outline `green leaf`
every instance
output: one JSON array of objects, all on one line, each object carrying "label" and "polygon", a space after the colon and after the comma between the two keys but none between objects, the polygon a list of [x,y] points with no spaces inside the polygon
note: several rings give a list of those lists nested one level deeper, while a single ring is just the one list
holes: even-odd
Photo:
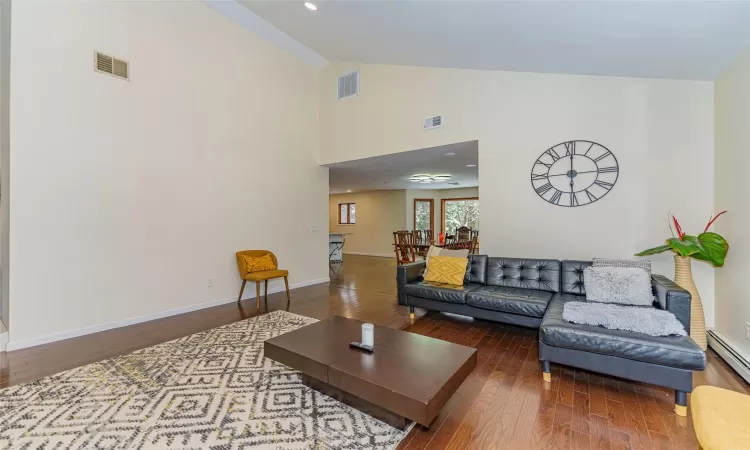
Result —
[{"label": "green leaf", "polygon": [[729,247],[728,243],[723,237],[716,233],[710,232],[704,232],[697,237],[691,236],[685,236],[685,239],[690,241],[699,248],[699,252],[692,254],[693,258],[711,263],[715,267],[723,267]]},{"label": "green leaf", "polygon": [[634,255],[637,256],[645,256],[657,254],[672,250],[670,246],[668,245],[663,245],[656,247],[642,251]]},{"label": "green leaf", "polygon": [[676,238],[670,238],[666,241],[669,246],[677,253],[682,256],[690,256],[695,254],[701,251],[701,247],[695,242],[688,239],[686,239],[692,236],[683,235],[683,240]]}]

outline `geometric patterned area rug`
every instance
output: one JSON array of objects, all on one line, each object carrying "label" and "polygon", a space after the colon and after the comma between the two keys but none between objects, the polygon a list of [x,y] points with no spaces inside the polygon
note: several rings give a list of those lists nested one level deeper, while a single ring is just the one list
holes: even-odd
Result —
[{"label": "geometric patterned area rug", "polygon": [[0,449],[38,449],[42,450],[97,449],[149,450],[154,449],[207,450],[253,449],[393,449],[407,434],[303,385],[298,372],[263,357],[263,341],[317,321],[283,311],[274,312],[220,327],[27,383],[0,390]]}]

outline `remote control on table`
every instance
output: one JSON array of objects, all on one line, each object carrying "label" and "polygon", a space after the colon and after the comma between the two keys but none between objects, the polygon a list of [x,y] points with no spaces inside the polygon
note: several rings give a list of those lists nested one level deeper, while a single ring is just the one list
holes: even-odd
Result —
[{"label": "remote control on table", "polygon": [[374,352],[374,348],[370,346],[357,342],[350,342],[350,347],[356,348],[363,351],[370,353]]}]

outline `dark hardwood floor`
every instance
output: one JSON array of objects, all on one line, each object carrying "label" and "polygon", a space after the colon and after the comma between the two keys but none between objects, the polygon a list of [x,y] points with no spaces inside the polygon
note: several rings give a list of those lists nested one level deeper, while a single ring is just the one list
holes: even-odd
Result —
[{"label": "dark hardwood floor", "polygon": [[[400,445],[398,449],[541,449],[545,448],[596,449],[655,448],[698,449],[690,416],[682,418],[673,414],[673,392],[661,388],[554,365],[551,385],[543,382],[537,355],[537,334],[535,330],[419,310],[415,322],[410,321],[407,308],[396,305],[395,260],[347,255],[344,264],[331,267],[331,285],[316,285],[292,291],[291,312],[320,319],[338,314],[478,348],[478,366],[449,401],[429,429],[417,425]],[[0,353],[0,387],[10,386],[257,315],[255,300],[251,299],[145,323],[8,353]],[[708,352],[708,370],[694,375],[694,386],[709,384],[749,394],[750,387],[713,352]],[[285,308],[285,294],[269,295],[269,306],[272,310]]]}]

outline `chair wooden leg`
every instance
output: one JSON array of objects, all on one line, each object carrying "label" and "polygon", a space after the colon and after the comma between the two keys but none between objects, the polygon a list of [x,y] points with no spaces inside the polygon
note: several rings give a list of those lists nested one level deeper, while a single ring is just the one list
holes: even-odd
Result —
[{"label": "chair wooden leg", "polygon": [[260,281],[256,281],[256,310],[260,310]]},{"label": "chair wooden leg", "polygon": [[264,293],[264,299],[266,314],[268,311],[268,280],[265,280]]},{"label": "chair wooden leg", "polygon": [[286,291],[287,299],[287,304],[286,311],[289,311],[290,305],[290,294],[288,281],[288,277],[285,276],[284,278]]},{"label": "chair wooden leg", "polygon": [[243,279],[240,291],[237,302],[239,303],[241,300],[244,289],[245,288],[246,280]]}]

